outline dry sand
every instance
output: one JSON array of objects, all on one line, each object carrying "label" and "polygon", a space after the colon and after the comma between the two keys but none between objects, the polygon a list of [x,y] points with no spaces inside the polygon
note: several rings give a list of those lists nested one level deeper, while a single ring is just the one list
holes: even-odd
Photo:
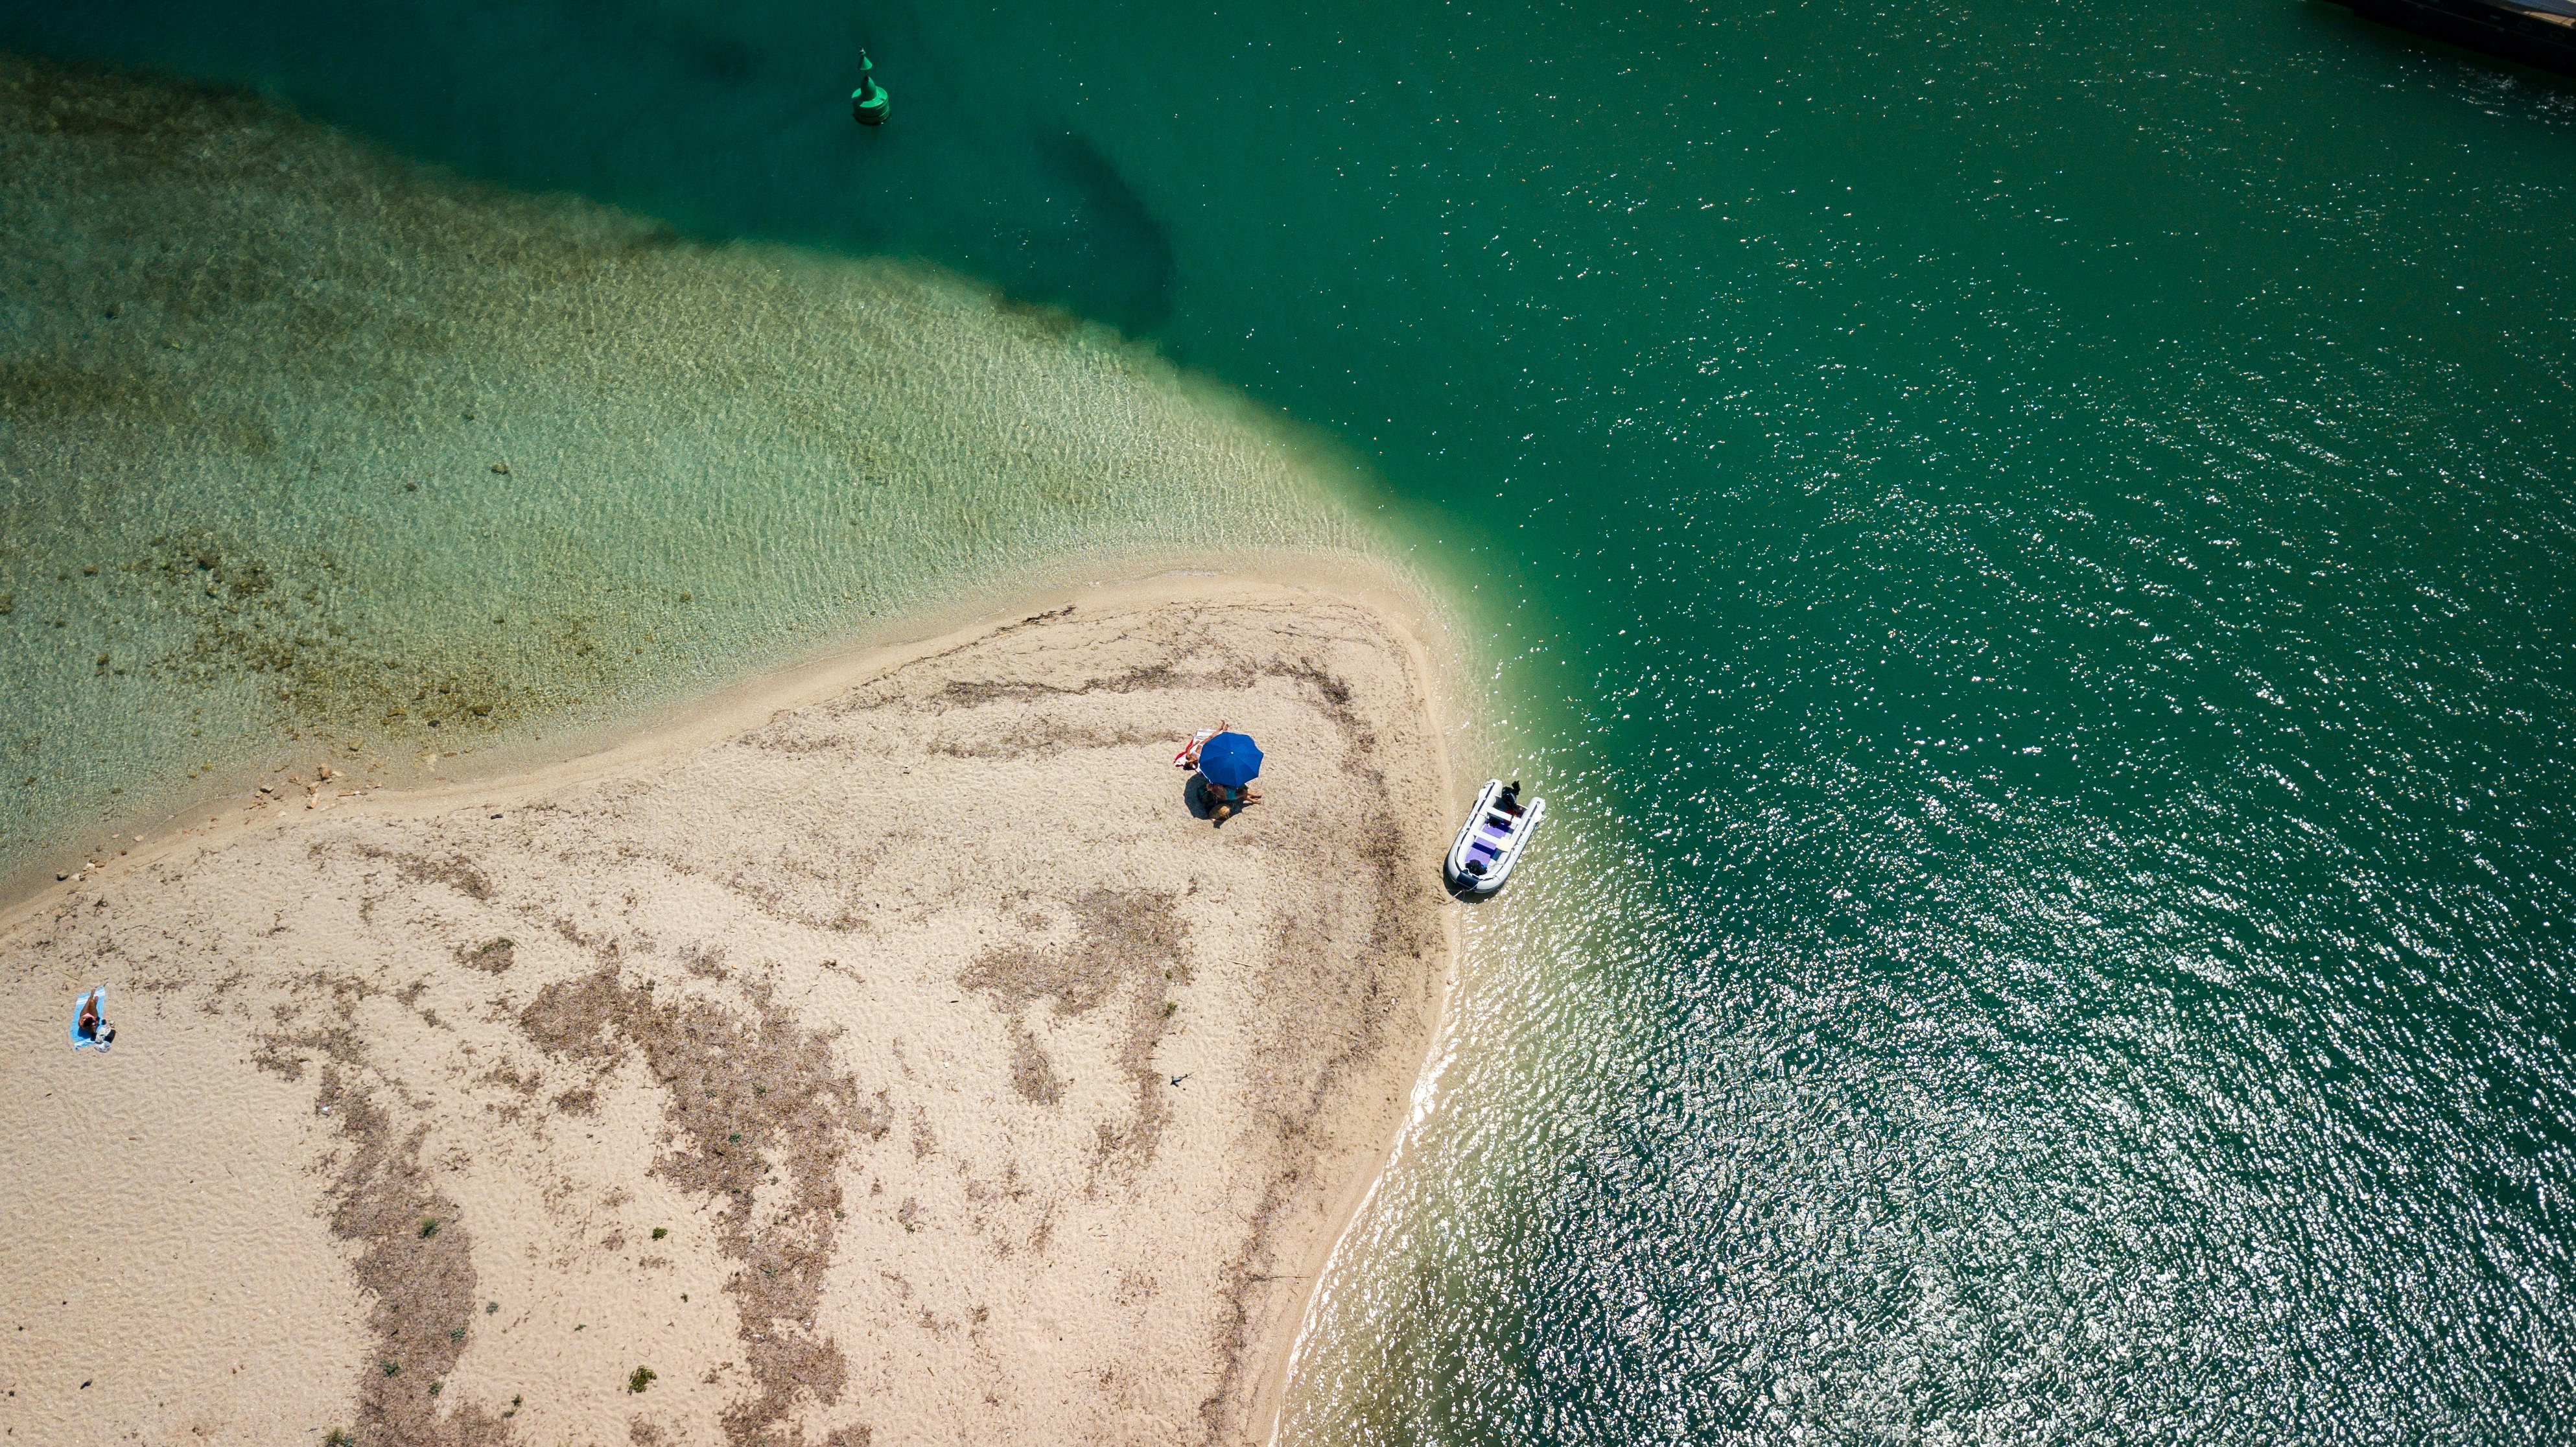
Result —
[{"label": "dry sand", "polygon": [[[1380,609],[1282,586],[1171,578],[1052,613],[827,667],[607,754],[508,780],[360,796],[294,785],[47,892],[1,923],[0,1422],[14,1442],[320,1442],[337,1427],[359,1443],[1233,1443],[1263,1436],[1311,1282],[1399,1124],[1438,1017],[1452,948],[1436,874],[1450,792],[1418,645]],[[1188,730],[1226,718],[1266,749],[1265,802],[1221,828],[1193,815],[1170,756]],[[121,1036],[109,1055],[66,1048],[74,993],[104,983]]]}]

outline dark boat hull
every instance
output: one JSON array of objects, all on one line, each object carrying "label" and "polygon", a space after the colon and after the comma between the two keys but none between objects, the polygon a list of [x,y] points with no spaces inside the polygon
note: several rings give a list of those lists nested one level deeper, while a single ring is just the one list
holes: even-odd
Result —
[{"label": "dark boat hull", "polygon": [[2563,75],[2576,76],[2576,21],[2488,0],[2336,0],[2363,17],[2446,42]]}]

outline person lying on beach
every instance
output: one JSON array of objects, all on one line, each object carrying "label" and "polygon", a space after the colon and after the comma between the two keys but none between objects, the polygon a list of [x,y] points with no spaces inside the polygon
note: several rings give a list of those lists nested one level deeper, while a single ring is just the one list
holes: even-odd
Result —
[{"label": "person lying on beach", "polygon": [[105,1021],[100,1012],[100,996],[95,992],[83,999],[78,1019],[78,1028],[81,1038],[98,1042],[103,1047],[113,1042],[114,1028]]},{"label": "person lying on beach", "polygon": [[1213,728],[1200,730],[1190,738],[1173,760],[1175,768],[1194,771],[1199,767],[1200,753],[1207,741],[1227,728],[1226,722],[1222,720]]}]

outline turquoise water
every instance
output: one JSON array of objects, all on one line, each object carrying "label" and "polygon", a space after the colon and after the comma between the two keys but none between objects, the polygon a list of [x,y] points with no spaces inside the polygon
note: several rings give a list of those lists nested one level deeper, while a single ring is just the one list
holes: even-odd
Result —
[{"label": "turquoise water", "polygon": [[58,874],[189,807],[244,793],[243,773],[332,763],[364,783],[403,782],[575,748],[644,711],[816,649],[940,625],[947,613],[1170,562],[1347,553],[1361,534],[1331,480],[1350,466],[1337,450],[1092,322],[1012,304],[947,272],[749,243],[694,243],[653,222],[570,199],[503,196],[375,153],[260,101],[0,62],[0,391],[0,799],[0,877]]},{"label": "turquoise water", "polygon": [[[1910,5],[1103,7],[370,7],[362,22],[292,5],[8,10],[0,44],[257,84],[394,149],[519,189],[579,191],[693,231],[934,260],[1132,332],[1364,454],[1384,488],[1343,494],[1417,544],[1489,636],[1489,731],[1550,800],[1554,832],[1509,900],[1480,911],[1443,1090],[1329,1281],[1286,1431],[1292,1442],[1997,1441],[2548,1442],[2576,1412],[2576,1062],[2570,1062],[2571,551],[2576,525],[2576,89],[2413,42],[2300,0],[2189,9],[2000,2]],[[845,56],[863,42],[895,98],[895,124],[872,136],[847,122]]]}]

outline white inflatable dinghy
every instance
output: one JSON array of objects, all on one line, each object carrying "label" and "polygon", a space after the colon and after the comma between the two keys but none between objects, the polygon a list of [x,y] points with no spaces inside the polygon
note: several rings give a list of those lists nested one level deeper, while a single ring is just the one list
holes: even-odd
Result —
[{"label": "white inflatable dinghy", "polygon": [[1524,804],[1519,799],[1518,780],[1507,786],[1498,779],[1485,784],[1447,859],[1445,875],[1452,888],[1468,895],[1489,895],[1501,890],[1544,814],[1544,799],[1533,799]]}]

